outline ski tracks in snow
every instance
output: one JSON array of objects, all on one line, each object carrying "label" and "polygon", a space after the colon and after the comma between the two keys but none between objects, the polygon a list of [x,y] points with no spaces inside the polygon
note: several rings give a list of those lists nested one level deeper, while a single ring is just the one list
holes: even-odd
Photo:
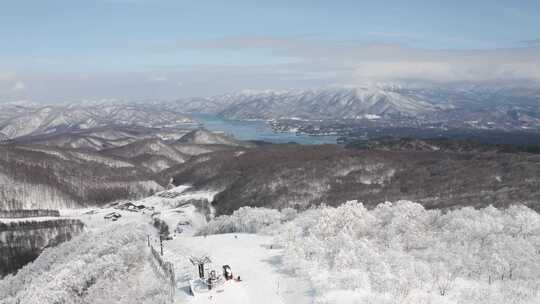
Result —
[{"label": "ski tracks in snow", "polygon": [[[229,303],[242,304],[246,303],[269,304],[293,303],[299,304],[312,302],[305,289],[306,285],[291,279],[285,275],[279,272],[276,264],[281,252],[276,249],[270,249],[268,245],[272,243],[272,237],[253,234],[222,234],[203,237],[182,236],[165,243],[165,259],[174,263],[178,281],[177,303],[191,303],[195,304],[218,303]],[[206,254],[212,259],[212,264],[208,265],[209,270],[215,270],[217,274],[221,274],[223,265],[230,265],[234,278],[241,277],[241,281],[228,281],[211,291],[197,294],[195,296],[189,295],[189,279],[197,277],[197,269],[188,262],[189,254]]]}]

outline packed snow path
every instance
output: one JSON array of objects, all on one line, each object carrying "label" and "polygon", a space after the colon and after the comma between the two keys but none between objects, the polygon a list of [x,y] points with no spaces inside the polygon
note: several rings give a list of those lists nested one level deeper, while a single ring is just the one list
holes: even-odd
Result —
[{"label": "packed snow path", "polygon": [[[265,236],[249,234],[223,234],[204,237],[181,236],[165,244],[165,259],[174,263],[178,282],[177,303],[192,303],[196,304],[213,303],[234,303],[238,304],[249,303],[271,304],[288,303],[310,303],[304,284],[278,272],[277,263],[282,250],[269,248],[273,238]],[[193,296],[189,294],[189,279],[197,277],[197,268],[188,262],[189,253],[207,254],[212,260],[212,264],[207,266],[221,275],[222,265],[231,265],[234,277],[240,276],[242,281],[228,281],[211,291],[197,294]]]}]

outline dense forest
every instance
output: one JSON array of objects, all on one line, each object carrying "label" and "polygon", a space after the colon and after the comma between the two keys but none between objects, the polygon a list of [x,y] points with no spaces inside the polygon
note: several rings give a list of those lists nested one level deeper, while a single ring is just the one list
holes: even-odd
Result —
[{"label": "dense forest", "polygon": [[390,304],[404,303],[477,304],[508,303],[533,304],[540,300],[540,214],[524,206],[513,206],[501,209],[490,206],[479,209],[465,207],[446,212],[439,210],[427,210],[419,204],[408,201],[381,204],[370,210],[360,203],[351,201],[337,207],[321,206],[297,213],[290,209],[280,210],[244,207],[230,214],[217,217],[199,231],[202,235],[225,233],[261,233],[275,236],[274,246],[283,249],[283,256],[275,260],[281,271],[295,278],[308,280],[318,303],[367,303]]},{"label": "dense forest", "polygon": [[14,222],[4,223],[0,222],[0,277],[13,272],[30,262],[40,255],[43,250],[48,247],[52,247],[69,240],[83,231],[84,224],[79,220],[62,218],[50,220],[34,221],[23,220]]},{"label": "dense forest", "polygon": [[536,210],[540,210],[540,206],[536,203],[540,197],[540,156],[526,153],[498,153],[492,152],[478,153],[435,151],[393,151],[349,149],[334,145],[319,146],[271,145],[239,152],[233,151],[218,152],[197,157],[188,163],[176,166],[164,172],[174,177],[173,182],[178,185],[188,183],[199,189],[213,189],[221,191],[213,200],[218,214],[228,214],[242,206],[260,206],[276,208],[292,207],[298,209],[305,209],[312,205],[326,204],[336,206],[348,200],[358,200],[370,207],[382,202],[404,199],[417,201],[427,208],[452,208],[460,206],[482,207],[487,205],[504,206],[515,203],[523,203]]},{"label": "dense forest", "polygon": [[4,145],[0,147],[0,198],[1,208],[5,210],[47,208],[53,209],[92,205],[100,205],[118,199],[144,196],[163,187],[155,182],[153,176],[147,172],[136,167],[127,165],[120,166],[121,162],[110,158],[110,163],[105,163],[89,159],[84,159],[73,157],[67,157],[59,152],[52,154],[55,150],[37,151],[22,147]]}]

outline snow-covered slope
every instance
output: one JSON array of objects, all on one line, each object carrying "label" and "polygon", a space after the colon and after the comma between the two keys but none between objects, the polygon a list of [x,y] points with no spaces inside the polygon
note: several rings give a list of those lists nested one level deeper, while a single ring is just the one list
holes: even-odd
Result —
[{"label": "snow-covered slope", "polygon": [[235,278],[240,275],[241,281],[227,281],[213,290],[199,290],[194,296],[182,291],[182,287],[178,293],[176,303],[208,304],[213,303],[224,303],[247,304],[255,303],[266,304],[273,304],[288,303],[303,304],[312,303],[309,285],[305,280],[293,278],[286,274],[280,272],[277,264],[282,253],[281,249],[272,249],[273,240],[271,236],[238,233],[193,237],[179,237],[166,243],[165,259],[173,262],[179,279],[179,286],[189,285],[189,280],[197,277],[196,268],[187,260],[190,256],[204,253],[208,255],[212,261],[207,268],[221,274],[223,265],[229,265]]},{"label": "snow-covered slope", "polygon": [[68,241],[73,237],[81,233],[83,229],[83,223],[77,220],[55,217],[36,217],[34,218],[10,219],[0,218],[0,277],[15,271],[38,256],[44,248],[55,246],[62,242]]},{"label": "snow-covered slope", "polygon": [[142,140],[121,147],[105,150],[102,152],[108,155],[113,155],[119,157],[127,158],[155,172],[161,171],[174,165],[184,163],[190,156],[183,153],[174,148],[173,146],[168,144],[160,139],[155,138],[153,139]]},{"label": "snow-covered slope", "polygon": [[226,145],[233,146],[244,145],[240,142],[231,137],[224,134],[214,132],[204,129],[198,129],[190,132],[186,134],[177,141],[183,143],[195,144],[204,145]]},{"label": "snow-covered slope", "polygon": [[[171,175],[160,173],[167,169],[181,165],[196,155],[237,148],[241,143],[224,135],[211,133],[206,131],[193,131],[186,142],[175,140],[175,134],[171,134],[171,140],[160,139],[159,135],[167,135],[168,130],[153,131],[149,132],[146,128],[98,128],[85,131],[73,131],[57,136],[45,136],[40,140],[35,137],[22,139],[0,145],[0,208],[8,209],[27,208],[63,208],[105,204],[114,200],[138,198],[160,190],[169,182]],[[86,149],[70,147],[74,144],[80,144],[79,140],[69,142],[69,138],[77,138],[81,140],[96,139],[95,143],[82,146]],[[118,144],[126,140],[128,144],[106,149],[104,144],[111,145]]]},{"label": "snow-covered slope", "polygon": [[[152,217],[158,218],[168,224],[172,239],[163,242],[164,260],[173,263],[177,282],[176,288],[175,303],[191,303],[195,304],[218,303],[235,303],[239,304],[250,303],[272,304],[287,303],[306,304],[311,302],[310,288],[307,280],[292,278],[288,275],[280,272],[277,263],[282,252],[279,248],[270,246],[273,242],[273,238],[267,235],[245,234],[241,233],[203,236],[194,236],[195,232],[205,225],[212,215],[203,212],[201,206],[195,207],[196,201],[210,203],[217,191],[193,191],[190,186],[183,185],[158,193],[146,198],[131,202],[137,205],[143,205],[154,210],[150,211],[134,212],[109,208],[75,211],[77,210],[63,210],[62,215],[81,219],[93,234],[99,234],[103,231],[110,231],[116,227],[150,222]],[[222,265],[231,265],[234,277],[241,276],[241,281],[228,281],[211,291],[200,290],[195,296],[189,292],[190,281],[197,278],[197,268],[190,263],[189,257],[207,254],[213,262],[205,268],[221,273]],[[103,219],[103,216],[111,212],[117,212],[123,216],[115,222]],[[150,243],[159,249],[158,236],[153,232],[150,238]],[[181,226],[181,230],[174,229]]]},{"label": "snow-covered slope", "polygon": [[[228,216],[220,216],[207,223],[208,214],[201,213],[194,200],[212,201],[216,191],[193,191],[191,187],[183,185],[131,203],[145,205],[145,209],[134,211],[105,208],[63,212],[62,215],[83,220],[88,228],[85,234],[55,248],[48,249],[33,263],[23,268],[19,273],[0,282],[0,302],[25,304],[42,303],[163,303],[167,294],[167,283],[152,270],[148,242],[159,250],[160,244],[157,232],[147,224],[158,218],[171,226],[181,222],[184,229],[171,231],[170,237],[163,241],[163,260],[173,264],[175,276],[174,302],[199,304],[220,303],[302,304],[315,303],[335,304],[372,303],[380,304],[421,303],[454,304],[460,303],[483,304],[513,303],[536,304],[539,299],[540,273],[539,260],[540,215],[524,206],[513,206],[503,210],[490,207],[481,209],[461,208],[446,212],[425,209],[420,205],[409,201],[387,202],[369,210],[354,200],[337,207],[322,206],[298,213],[291,209],[281,210],[245,207]],[[234,280],[220,281],[210,290],[204,281],[198,280],[197,267],[191,264],[190,257],[205,257],[212,261],[204,265],[208,272],[214,270],[219,277],[225,264],[230,266]],[[122,215],[116,222],[102,218],[111,211]],[[193,235],[198,229],[200,236]]]},{"label": "snow-covered slope", "polygon": [[172,147],[168,145],[163,141],[159,139],[150,139],[146,140],[143,140],[117,148],[111,149],[106,151],[107,154],[110,154],[120,156],[127,158],[131,158],[145,154],[149,154],[160,155],[170,158],[180,163],[184,162],[186,160],[186,156]]},{"label": "snow-covered slope", "polygon": [[75,238],[56,247],[48,248],[32,263],[21,269],[16,275],[7,277],[0,281],[0,303],[11,304],[31,304],[40,303],[44,304],[63,303],[167,303],[167,290],[163,280],[156,274],[151,265],[151,255],[145,241],[150,227],[141,221],[137,223],[106,225],[97,230],[90,230]]},{"label": "snow-covered slope", "polygon": [[190,131],[181,127],[169,128],[153,128],[137,126],[129,126],[111,125],[113,126],[98,127],[81,130],[77,129],[62,130],[51,134],[39,134],[32,136],[25,136],[14,139],[14,142],[27,145],[41,145],[67,148],[99,150],[109,149],[124,146],[138,141],[155,139],[166,140],[177,140]]},{"label": "snow-covered slope", "polygon": [[89,162],[95,162],[106,165],[112,167],[122,168],[123,167],[134,167],[134,164],[128,162],[123,158],[106,155],[97,152],[91,151],[72,149],[57,149],[53,147],[39,146],[20,146],[20,149],[26,150],[46,153],[46,154],[58,157],[64,160],[68,160],[77,161],[81,163]]},{"label": "snow-covered slope", "polygon": [[70,208],[91,205],[101,205],[115,199],[139,197],[145,196],[151,191],[158,191],[164,188],[157,182],[158,178],[145,169],[127,159],[91,151],[32,146],[0,145],[0,209],[8,210],[19,209],[47,209]]},{"label": "snow-covered slope", "polygon": [[185,116],[158,105],[132,104],[119,103],[89,104],[82,103],[63,106],[30,106],[7,109],[0,118],[0,133],[10,138],[16,138],[21,136],[50,134],[69,129],[81,130],[98,127],[119,125],[123,126],[162,127],[173,127],[193,122]]},{"label": "snow-covered slope", "polygon": [[225,118],[242,120],[249,119],[275,120],[283,119],[328,120],[376,118],[378,123],[385,122],[408,126],[416,122],[449,124],[456,127],[472,127],[462,123],[466,121],[475,121],[502,129],[513,128],[539,129],[540,123],[539,89],[508,87],[459,86],[455,87],[427,87],[390,85],[367,85],[350,88],[327,88],[307,90],[266,90],[262,91],[246,90],[234,93],[204,98],[195,98],[178,100],[169,106],[173,109],[185,112],[217,114]]},{"label": "snow-covered slope", "polygon": [[436,110],[435,106],[422,99],[404,95],[397,91],[370,87],[361,87],[353,89],[330,89],[308,90],[272,91],[250,91],[213,97],[213,99],[222,100],[229,105],[220,112],[221,116],[232,119],[266,119],[289,118],[295,117],[307,119],[336,119],[343,118],[354,119],[368,115],[389,116],[393,115],[404,116],[419,116]]}]

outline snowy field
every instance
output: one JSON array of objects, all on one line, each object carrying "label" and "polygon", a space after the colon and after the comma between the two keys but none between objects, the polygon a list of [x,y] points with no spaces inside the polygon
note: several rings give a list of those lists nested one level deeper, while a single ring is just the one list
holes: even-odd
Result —
[{"label": "snowy field", "polygon": [[[174,303],[239,303],[349,304],[356,303],[393,304],[403,303],[466,304],[540,304],[540,215],[526,207],[516,206],[501,210],[490,207],[482,209],[464,208],[444,213],[437,210],[425,210],[421,205],[405,201],[382,204],[370,211],[358,202],[349,202],[337,208],[323,206],[299,213],[291,209],[277,210],[243,207],[228,216],[212,217],[212,208],[199,205],[213,199],[216,191],[190,191],[190,186],[180,186],[131,203],[147,207],[137,212],[112,207],[61,211],[62,218],[79,218],[86,223],[86,232],[71,241],[46,250],[38,259],[14,275],[0,281],[0,303],[49,303],[168,303],[166,283],[150,266],[152,261],[147,243],[148,236],[153,247],[160,250],[155,218],[159,218],[158,224],[166,223],[171,239],[163,241],[164,260],[173,263],[176,280]],[[194,257],[208,256],[212,262],[205,267],[222,275],[222,265],[229,265],[236,280],[226,281],[210,290],[202,288],[192,295],[189,284],[198,277],[197,269],[188,259]],[[103,217],[113,212],[122,215],[116,222]]]},{"label": "snowy field", "polygon": [[[308,291],[309,286],[305,281],[294,279],[279,271],[278,263],[282,253],[282,249],[270,249],[273,242],[273,237],[251,234],[238,233],[195,237],[180,237],[166,243],[165,259],[173,262],[176,266],[179,288],[178,303],[236,303],[240,304],[251,303],[271,304],[276,303],[312,303]],[[197,269],[185,258],[191,254],[207,254],[213,262],[208,266],[219,274],[223,265],[229,265],[232,269],[234,277],[240,276],[242,281],[227,281],[221,286],[211,291],[201,293],[191,296],[188,291],[189,279],[197,276]]]},{"label": "snowy field", "polygon": [[[216,193],[212,191],[205,191],[189,192],[189,186],[180,186],[168,191],[170,193],[178,192],[183,194],[171,199],[163,199],[159,194],[140,201],[144,204],[155,207],[157,211],[161,212],[160,217],[168,223],[169,227],[174,227],[179,222],[188,222],[192,224],[184,228],[182,233],[173,233],[175,238],[164,242],[164,260],[174,263],[177,281],[177,296],[176,303],[236,303],[240,304],[249,303],[295,303],[299,304],[312,303],[312,299],[309,295],[309,286],[307,281],[292,278],[285,274],[281,273],[277,264],[282,253],[282,249],[270,249],[275,248],[273,236],[241,233],[222,234],[202,236],[194,236],[195,232],[202,229],[206,224],[206,218],[197,211],[193,204],[182,205],[182,202],[194,199],[204,199],[211,201]],[[189,257],[207,255],[213,262],[206,268],[221,273],[223,265],[230,265],[235,277],[240,276],[242,281],[228,281],[213,290],[202,292],[194,295],[189,291],[190,280],[197,278],[197,268],[190,263]],[[159,246],[155,236],[152,241],[155,247]]]}]

